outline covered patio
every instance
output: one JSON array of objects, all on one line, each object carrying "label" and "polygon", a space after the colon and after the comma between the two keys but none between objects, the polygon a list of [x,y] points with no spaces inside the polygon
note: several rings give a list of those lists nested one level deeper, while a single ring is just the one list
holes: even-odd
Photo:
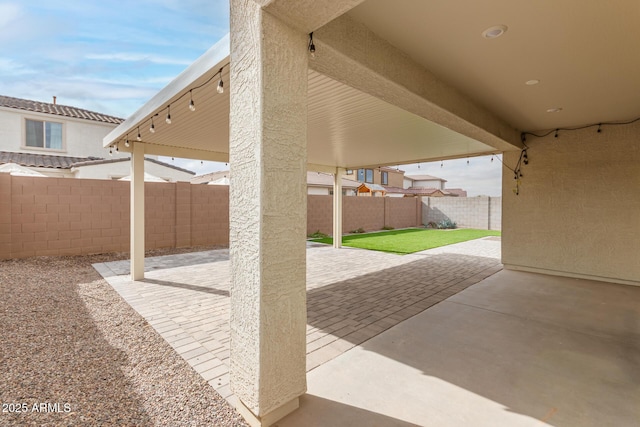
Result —
[{"label": "covered patio", "polygon": [[[230,384],[239,411],[253,425],[270,425],[296,409],[306,390],[306,170],[326,171],[339,178],[344,170],[504,152],[502,263],[509,269],[631,285],[640,284],[640,221],[628,213],[638,211],[640,111],[640,61],[633,41],[640,37],[637,3],[629,0],[612,7],[606,4],[585,6],[582,2],[517,5],[504,0],[465,3],[464,11],[450,3],[372,0],[364,1],[231,0],[231,33],[104,139],[105,147],[132,152],[131,211],[131,279],[144,280],[144,153],[230,162],[232,174],[230,186]],[[334,179],[334,236],[341,236],[341,179]],[[638,339],[637,311],[632,313],[625,336]],[[627,345],[624,357],[638,355]],[[549,17],[559,20],[550,27]]]}]

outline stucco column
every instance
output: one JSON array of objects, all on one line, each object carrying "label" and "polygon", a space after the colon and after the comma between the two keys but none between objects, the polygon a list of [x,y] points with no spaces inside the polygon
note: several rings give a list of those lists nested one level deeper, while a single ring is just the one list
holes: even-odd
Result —
[{"label": "stucco column", "polygon": [[343,200],[342,191],[342,176],[344,172],[344,168],[336,168],[336,173],[334,174],[333,197],[333,244],[334,248],[342,248],[342,232],[343,228],[342,213]]},{"label": "stucco column", "polygon": [[292,29],[264,11],[253,0],[231,0],[230,151],[231,178],[230,195],[231,314],[230,318],[231,340],[230,372],[232,390],[238,399],[237,408],[252,426],[270,425],[298,407],[298,397],[306,391],[306,141],[307,115],[307,35]]},{"label": "stucco column", "polygon": [[130,260],[131,264],[130,268],[132,280],[141,280],[144,278],[145,224],[144,220],[145,216],[144,208],[145,206],[144,175],[144,144],[137,142],[133,142],[131,154],[130,208]]}]

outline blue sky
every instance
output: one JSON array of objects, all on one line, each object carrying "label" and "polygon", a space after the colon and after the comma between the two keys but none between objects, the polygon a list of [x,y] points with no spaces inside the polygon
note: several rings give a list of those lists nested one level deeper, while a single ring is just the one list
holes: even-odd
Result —
[{"label": "blue sky", "polygon": [[[50,103],[54,94],[60,104],[70,105],[125,118],[134,112],[229,31],[228,0],[83,0],[34,0],[0,1],[0,94]],[[486,158],[472,158],[467,166],[466,159],[445,161],[442,168],[439,162],[401,166],[407,173],[435,175],[447,179],[448,188],[465,188],[471,196],[482,194],[500,196],[500,163]],[[176,159],[174,163],[200,174],[225,168],[225,164]]]}]

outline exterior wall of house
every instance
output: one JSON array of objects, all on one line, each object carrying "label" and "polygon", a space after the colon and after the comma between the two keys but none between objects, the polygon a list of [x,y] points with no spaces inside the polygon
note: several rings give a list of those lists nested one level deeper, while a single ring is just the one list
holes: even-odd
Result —
[{"label": "exterior wall of house", "polygon": [[448,219],[457,223],[458,227],[496,230],[500,230],[501,224],[501,198],[489,197],[480,196],[482,197],[463,198],[455,197],[422,197],[422,202],[423,206],[422,213],[423,223],[436,222]]},{"label": "exterior wall of house", "polygon": [[445,182],[441,180],[414,180],[413,183],[413,187],[426,188],[433,188],[441,190],[445,190]]},{"label": "exterior wall of house", "polygon": [[[391,168],[387,168],[383,169],[373,168],[373,184],[383,185],[382,182],[382,172],[388,172],[388,183],[384,186],[389,186],[402,188],[404,184],[404,172]],[[358,170],[354,169],[352,174],[344,175],[345,178],[350,180],[357,181],[358,179]]]},{"label": "exterior wall of house", "polygon": [[307,194],[310,195],[329,195],[331,191],[327,188],[323,187],[314,187],[308,186],[307,189]]},{"label": "exterior wall of house", "polygon": [[413,186],[413,180],[409,178],[404,177],[403,180],[403,184],[402,188],[407,189]]},{"label": "exterior wall of house", "polygon": [[[69,118],[57,115],[31,112],[0,107],[0,150],[14,152],[27,152],[50,155],[59,155],[79,157],[87,157],[91,156],[104,158],[108,156],[108,151],[102,147],[102,139],[117,125],[88,120]],[[43,149],[31,147],[25,147],[25,118],[62,123],[63,130],[64,150]],[[114,157],[128,157],[128,153],[118,153],[113,151]]]},{"label": "exterior wall of house", "polygon": [[[519,195],[513,194],[514,178],[506,172],[503,177],[503,243],[502,260],[507,268],[530,270],[560,275],[584,277],[626,283],[640,284],[640,263],[637,258],[640,253],[640,198],[639,194],[640,182],[640,121],[630,125],[616,126],[603,126],[600,134],[593,128],[562,132],[555,138],[553,133],[545,138],[531,138],[527,139],[529,164],[523,167]],[[507,151],[505,158],[506,165],[515,165],[520,153]]]},{"label": "exterior wall of house", "polygon": [[[131,174],[130,165],[130,161],[91,165],[75,168],[75,177],[83,179],[118,179],[127,176]],[[149,161],[145,161],[145,172],[156,176],[171,182],[182,181],[190,181],[193,175],[179,170],[157,164]]]}]

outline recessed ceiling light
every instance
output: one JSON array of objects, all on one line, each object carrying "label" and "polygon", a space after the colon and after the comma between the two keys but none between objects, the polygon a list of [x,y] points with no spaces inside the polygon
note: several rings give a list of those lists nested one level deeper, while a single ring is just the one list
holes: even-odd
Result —
[{"label": "recessed ceiling light", "polygon": [[482,32],[482,36],[488,39],[492,39],[496,38],[500,36],[506,32],[508,28],[506,25],[496,25],[498,26],[493,26],[489,28],[488,28]]},{"label": "recessed ceiling light", "polygon": [[546,110],[548,114],[549,113],[556,113],[561,111],[564,109],[561,107],[553,107],[555,108],[550,108]]},{"label": "recessed ceiling light", "polygon": [[532,79],[525,82],[525,84],[529,86],[536,85],[540,83],[540,80],[536,79]]}]

